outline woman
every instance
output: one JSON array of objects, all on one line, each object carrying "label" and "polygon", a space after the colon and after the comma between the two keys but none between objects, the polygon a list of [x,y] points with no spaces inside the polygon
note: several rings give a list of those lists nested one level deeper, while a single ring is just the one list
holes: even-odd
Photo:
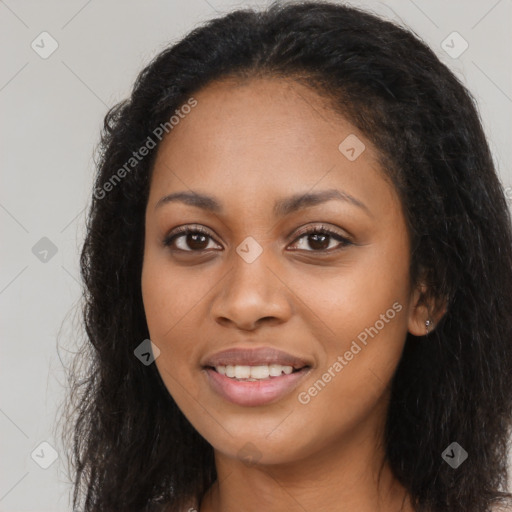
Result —
[{"label": "woman", "polygon": [[75,508],[82,510],[319,511],[384,511],[481,512],[506,503],[506,449],[512,414],[512,235],[506,202],[471,95],[423,43],[403,29],[357,9],[329,3],[275,4],[265,11],[240,10],[205,24],[156,57],[138,78],[130,99],[114,107],[106,117],[101,156],[81,262],[86,291],[85,324],[91,349],[83,352],[90,362],[85,378],[74,385],[78,416],[74,425]]}]

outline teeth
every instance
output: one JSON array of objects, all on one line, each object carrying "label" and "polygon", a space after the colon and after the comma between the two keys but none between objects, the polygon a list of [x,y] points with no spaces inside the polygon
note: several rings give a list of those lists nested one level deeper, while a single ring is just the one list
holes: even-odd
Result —
[{"label": "teeth", "polygon": [[268,365],[249,366],[245,365],[221,365],[214,367],[219,374],[232,378],[241,379],[262,380],[267,379],[270,377],[277,377],[283,374],[288,375],[293,372],[293,366],[285,366],[277,364],[272,364]]},{"label": "teeth", "polygon": [[256,366],[250,367],[250,377],[256,379],[267,379],[270,375],[270,371],[269,366],[265,365],[263,366]]},{"label": "teeth", "polygon": [[235,372],[235,376],[237,379],[241,379],[250,378],[251,373],[251,369],[250,366],[240,366],[236,365],[238,366],[234,366]]},{"label": "teeth", "polygon": [[293,371],[293,367],[291,366],[284,366],[276,364],[273,364],[269,366],[270,376],[278,376],[282,374],[280,373],[283,373],[287,375],[292,373]]}]

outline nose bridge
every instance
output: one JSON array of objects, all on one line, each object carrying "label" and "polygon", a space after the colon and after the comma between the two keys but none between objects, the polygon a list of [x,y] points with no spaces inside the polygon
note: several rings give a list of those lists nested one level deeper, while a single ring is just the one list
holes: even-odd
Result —
[{"label": "nose bridge", "polygon": [[233,252],[231,256],[232,267],[222,286],[222,290],[215,298],[211,313],[217,321],[228,320],[240,326],[253,326],[259,319],[271,317],[283,321],[290,317],[291,309],[290,304],[286,293],[286,289],[275,274],[279,275],[276,265],[276,260],[271,253],[271,248],[264,248],[253,239],[247,238]]},{"label": "nose bridge", "polygon": [[241,243],[232,257],[232,276],[229,280],[229,290],[231,294],[249,295],[253,292],[263,299],[270,298],[270,288],[276,288],[277,285],[275,276],[269,269],[273,264],[270,254],[270,249],[263,250],[260,255],[254,254],[255,248],[246,243]]}]

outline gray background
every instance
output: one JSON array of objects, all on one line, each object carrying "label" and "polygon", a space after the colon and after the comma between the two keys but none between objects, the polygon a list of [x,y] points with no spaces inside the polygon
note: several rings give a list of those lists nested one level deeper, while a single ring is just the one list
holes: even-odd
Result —
[{"label": "gray background", "polygon": [[[1,160],[0,218],[2,237],[2,261],[0,277],[1,328],[0,391],[0,511],[70,511],[64,452],[54,428],[67,383],[56,345],[59,334],[60,356],[67,363],[78,330],[73,325],[73,312],[80,297],[78,255],[83,236],[85,210],[91,190],[94,165],[92,157],[106,109],[127,95],[137,74],[156,53],[206,19],[237,7],[267,3],[212,0],[125,1],[117,0],[27,1],[0,0],[0,36],[3,67],[0,72]],[[510,133],[512,116],[511,59],[512,0],[391,0],[383,1],[350,1],[412,28],[465,83],[476,97],[504,187],[512,186]],[[451,58],[440,45],[455,30],[470,44],[458,58]],[[39,52],[50,50],[50,41],[42,32],[46,30],[57,43],[59,48],[45,60],[31,47],[33,40]],[[51,463],[52,449],[39,443],[48,442],[60,457],[46,470],[38,465]],[[460,41],[447,39],[454,51],[462,48]],[[471,447],[464,447],[468,452],[471,464]]]}]

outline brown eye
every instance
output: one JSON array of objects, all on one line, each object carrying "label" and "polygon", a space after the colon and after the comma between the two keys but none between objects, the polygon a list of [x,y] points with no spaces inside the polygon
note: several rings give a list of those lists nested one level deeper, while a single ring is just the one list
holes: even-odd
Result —
[{"label": "brown eye", "polygon": [[176,250],[187,252],[198,252],[215,248],[209,245],[214,241],[208,231],[200,227],[193,228],[189,227],[180,227],[165,238],[164,245]]},{"label": "brown eye", "polygon": [[300,250],[305,250],[309,252],[332,252],[351,244],[351,243],[348,239],[333,231],[323,226],[317,226],[304,232],[298,237],[294,243],[295,245],[298,241],[305,240],[298,248]]}]

